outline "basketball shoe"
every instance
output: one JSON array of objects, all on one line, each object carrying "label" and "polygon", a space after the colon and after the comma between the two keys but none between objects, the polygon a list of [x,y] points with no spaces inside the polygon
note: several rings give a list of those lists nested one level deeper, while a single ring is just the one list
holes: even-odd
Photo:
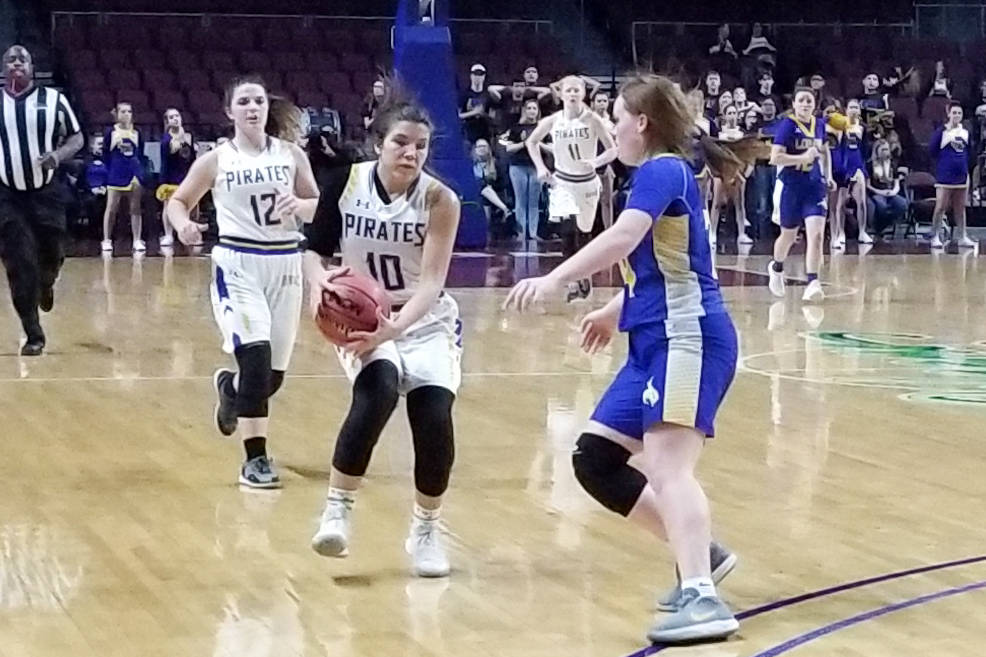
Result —
[{"label": "basketball shoe", "polygon": [[[729,575],[738,563],[738,557],[716,541],[710,543],[710,555],[711,575],[714,584],[718,584]],[[674,588],[659,599],[656,606],[658,610],[666,612],[676,612],[680,609],[682,602],[682,595],[680,575],[676,566],[677,583]]]},{"label": "basketball shoe", "polygon": [[238,421],[235,407],[236,395],[233,387],[234,373],[227,369],[221,368],[216,370],[213,377],[214,388],[216,392],[217,400],[214,412],[215,423],[218,430],[223,436],[231,436],[236,432]]},{"label": "basketball shoe", "polygon": [[685,588],[680,596],[681,604],[679,610],[659,621],[648,631],[647,637],[651,642],[664,644],[723,639],[736,631],[740,625],[730,610],[716,595],[702,595],[697,588]]},{"label": "basketball shoe", "polygon": [[312,549],[320,555],[328,557],[348,557],[348,543],[350,531],[350,517],[353,505],[353,501],[349,499],[334,499],[327,499],[321,518],[319,528],[311,540]]},{"label": "basketball shoe", "polygon": [[416,519],[412,523],[410,533],[405,542],[405,551],[412,556],[414,573],[420,577],[444,577],[449,575],[450,567],[443,536],[438,521],[423,521]]}]

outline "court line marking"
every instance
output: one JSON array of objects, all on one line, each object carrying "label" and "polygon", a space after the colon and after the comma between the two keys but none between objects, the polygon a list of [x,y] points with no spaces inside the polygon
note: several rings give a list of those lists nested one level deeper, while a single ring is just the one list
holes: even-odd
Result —
[{"label": "court line marking", "polygon": [[[821,283],[824,288],[831,288],[833,292],[826,292],[825,297],[827,300],[852,296],[856,295],[859,291],[859,288],[846,285],[840,285],[822,280]],[[769,275],[765,270],[755,271],[735,266],[714,264],[716,269],[737,273],[754,275],[758,275],[769,279]],[[800,285],[807,285],[807,279],[796,277],[789,275],[785,275],[786,281],[791,281]],[[767,287],[764,285],[757,286],[728,286],[731,287]]]},{"label": "court line marking", "polygon": [[776,657],[794,648],[824,636],[893,612],[981,589],[986,588],[986,580],[963,586],[947,589],[878,608],[834,622],[830,624],[802,634],[758,653],[753,657]]},{"label": "court line marking", "polygon": [[[925,573],[968,565],[977,563],[986,562],[986,554],[962,559],[928,565],[852,581],[790,597],[779,600],[746,610],[736,614],[736,619],[741,620],[757,616],[808,601],[875,584]],[[673,646],[667,645],[653,645],[649,647],[630,654],[626,657],[645,657],[665,650]]]},{"label": "court line marking", "polygon": [[[174,376],[114,376],[98,377],[94,376],[84,377],[40,377],[32,378],[0,377],[0,384],[7,383],[26,383],[33,382],[40,383],[63,382],[128,382],[212,380],[212,375],[176,375]],[[617,372],[597,372],[577,370],[555,372],[469,372],[461,374],[465,378],[498,377],[555,377],[579,375],[600,376],[612,376]],[[347,379],[346,374],[288,374],[285,379]]]}]

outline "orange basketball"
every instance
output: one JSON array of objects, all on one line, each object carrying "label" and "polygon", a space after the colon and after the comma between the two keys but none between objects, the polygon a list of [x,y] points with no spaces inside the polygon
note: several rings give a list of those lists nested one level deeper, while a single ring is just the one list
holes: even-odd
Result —
[{"label": "orange basketball", "polygon": [[389,317],[391,305],[388,293],[372,278],[351,270],[333,278],[328,289],[323,290],[322,299],[315,316],[315,321],[320,331],[331,343],[342,346],[348,343],[350,331],[374,331],[378,325],[378,309],[385,316]]}]

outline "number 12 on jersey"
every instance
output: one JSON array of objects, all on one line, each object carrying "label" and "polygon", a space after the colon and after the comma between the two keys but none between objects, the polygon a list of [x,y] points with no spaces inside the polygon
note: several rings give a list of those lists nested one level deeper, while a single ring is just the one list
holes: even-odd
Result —
[{"label": "number 12 on jersey", "polygon": [[[250,200],[254,215],[255,222],[260,226],[269,226],[282,224],[280,219],[272,216],[276,200],[276,193],[267,193],[258,195],[251,195]],[[261,212],[261,204],[265,204],[266,206]]]},{"label": "number 12 on jersey", "polygon": [[366,256],[367,265],[371,275],[374,279],[383,284],[386,291],[401,290],[405,288],[405,283],[401,268],[400,257],[395,255],[381,254],[376,254],[372,252],[368,252]]}]

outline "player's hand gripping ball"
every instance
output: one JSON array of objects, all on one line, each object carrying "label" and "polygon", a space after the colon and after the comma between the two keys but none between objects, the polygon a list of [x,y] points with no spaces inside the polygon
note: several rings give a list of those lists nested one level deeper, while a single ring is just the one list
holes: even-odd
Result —
[{"label": "player's hand gripping ball", "polygon": [[349,334],[353,331],[374,332],[378,326],[378,312],[389,318],[391,303],[389,296],[375,279],[346,268],[337,273],[329,272],[326,282],[322,286],[321,302],[315,311],[315,321],[319,329],[328,341],[338,346],[346,346],[350,341]]}]

